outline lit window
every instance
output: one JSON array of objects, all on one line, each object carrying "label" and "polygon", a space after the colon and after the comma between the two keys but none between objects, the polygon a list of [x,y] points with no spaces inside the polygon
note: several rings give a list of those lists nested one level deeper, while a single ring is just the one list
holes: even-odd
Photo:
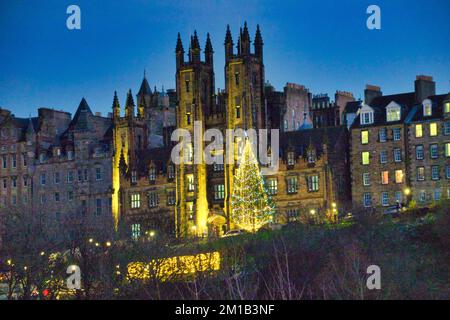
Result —
[{"label": "lit window", "polygon": [[431,101],[427,99],[423,103],[423,110],[424,116],[431,116],[432,114],[432,105]]},{"label": "lit window", "polygon": [[267,180],[267,184],[268,192],[270,195],[276,195],[278,190],[277,185],[277,179],[275,178],[271,178]]},{"label": "lit window", "polygon": [[141,225],[139,224],[132,224],[131,227],[132,235],[132,239],[134,240],[138,240],[140,238],[141,234]]},{"label": "lit window", "polygon": [[419,160],[423,160],[424,158],[424,149],[422,145],[417,145],[416,148],[416,159]]},{"label": "lit window", "polygon": [[430,129],[430,136],[437,136],[438,132],[437,123],[430,123],[429,127]]},{"label": "lit window", "polygon": [[385,164],[383,163],[387,163],[387,158],[388,154],[387,151],[381,151],[380,154],[380,163]]},{"label": "lit window", "polygon": [[363,185],[366,186],[370,186],[370,173],[363,173]]},{"label": "lit window", "polygon": [[389,196],[388,192],[382,192],[381,197],[381,202],[382,206],[389,206]]},{"label": "lit window", "polygon": [[387,132],[386,128],[383,128],[379,130],[379,142],[386,142],[387,140]]},{"label": "lit window", "polygon": [[417,180],[420,181],[424,181],[425,179],[425,168],[423,167],[418,167],[417,170]]},{"label": "lit window", "polygon": [[446,102],[444,106],[445,113],[450,113],[450,102]]},{"label": "lit window", "polygon": [[131,203],[130,205],[132,209],[140,208],[140,194],[138,193],[136,193],[131,195]]},{"label": "lit window", "polygon": [[446,143],[445,148],[445,153],[446,157],[450,157],[450,143]]},{"label": "lit window", "polygon": [[404,176],[403,171],[404,170],[396,170],[395,173],[395,183],[399,184],[403,183]]},{"label": "lit window", "polygon": [[193,159],[193,148],[192,143],[186,143],[185,153],[184,155],[185,163],[189,164],[192,163]]},{"label": "lit window", "polygon": [[387,184],[389,183],[389,172],[387,171],[382,171],[381,176],[381,180],[382,184],[386,185]]},{"label": "lit window", "polygon": [[423,128],[422,124],[416,124],[415,127],[415,137],[418,138],[422,137],[423,135]]},{"label": "lit window", "polygon": [[361,143],[364,144],[368,144],[369,137],[369,133],[366,129],[365,131],[361,131]]},{"label": "lit window", "polygon": [[298,176],[289,176],[291,177],[287,177],[287,193],[291,194],[293,193],[297,193],[298,188],[297,177]]},{"label": "lit window", "polygon": [[214,199],[216,200],[220,200],[224,199],[225,195],[225,193],[224,184],[217,184],[215,185],[214,186]]},{"label": "lit window", "polygon": [[364,193],[363,198],[363,203],[364,207],[370,207],[372,206],[372,202],[371,193]]},{"label": "lit window", "polygon": [[396,148],[395,150],[394,148],[394,161],[397,162],[401,162],[402,160],[402,156],[401,149]]},{"label": "lit window", "polygon": [[195,186],[194,183],[194,178],[193,174],[187,174],[186,176],[187,186],[187,190],[190,192],[194,191]]},{"label": "lit window", "polygon": [[366,151],[367,152],[362,152],[362,164],[365,165],[369,165],[370,163],[370,153]]},{"label": "lit window", "polygon": [[175,176],[175,170],[174,165],[170,164],[168,167],[168,179],[173,179]]},{"label": "lit window", "polygon": [[319,191],[319,176],[317,175],[307,176],[307,182],[308,192],[315,192]]},{"label": "lit window", "polygon": [[396,121],[400,121],[401,115],[401,113],[400,108],[396,107],[394,108],[389,108],[387,111],[387,121],[389,122]]},{"label": "lit window", "polygon": [[432,180],[438,180],[440,179],[439,172],[439,166],[432,166],[431,169],[431,174]]}]

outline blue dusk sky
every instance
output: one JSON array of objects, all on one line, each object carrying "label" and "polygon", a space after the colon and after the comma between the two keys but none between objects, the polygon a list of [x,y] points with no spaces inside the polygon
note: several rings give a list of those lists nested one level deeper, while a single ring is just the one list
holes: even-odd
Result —
[{"label": "blue dusk sky", "polygon": [[[181,33],[186,52],[189,38],[196,28],[203,49],[207,31],[211,34],[215,55],[216,88],[223,88],[224,51],[223,47],[226,25],[230,24],[235,44],[239,28],[246,20],[253,40],[256,24],[260,24],[263,39],[266,79],[281,91],[286,82],[302,83],[314,93],[328,93],[332,96],[336,90],[352,91],[356,98],[362,97],[365,84],[380,85],[385,94],[413,91],[413,82],[417,74],[432,75],[437,83],[437,93],[450,92],[450,0],[386,0],[258,1],[254,0],[238,1],[227,0],[215,1],[158,1],[130,0],[124,1],[75,0],[0,0],[0,106],[11,110],[18,116],[36,115],[37,107],[47,107],[74,112],[82,97],[86,98],[93,111],[99,111],[105,114],[111,110],[113,92],[117,89],[122,105],[129,87],[136,95],[145,69],[151,86],[175,88],[175,48],[177,32]],[[66,26],[66,9],[71,3],[81,7],[81,30],[68,30]],[[368,30],[366,9],[371,3],[381,7],[381,30]]]}]

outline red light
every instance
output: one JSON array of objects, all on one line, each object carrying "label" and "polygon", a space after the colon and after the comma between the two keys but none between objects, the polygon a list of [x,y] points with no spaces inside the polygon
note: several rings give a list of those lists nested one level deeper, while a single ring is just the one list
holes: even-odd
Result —
[{"label": "red light", "polygon": [[48,289],[44,289],[42,293],[43,295],[43,296],[47,297],[49,293],[49,290]]}]

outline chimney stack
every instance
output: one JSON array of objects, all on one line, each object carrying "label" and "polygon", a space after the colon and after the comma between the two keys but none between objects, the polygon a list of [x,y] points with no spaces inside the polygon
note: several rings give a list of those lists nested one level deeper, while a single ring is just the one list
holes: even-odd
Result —
[{"label": "chimney stack", "polygon": [[364,102],[369,105],[376,97],[382,96],[381,88],[379,86],[371,85],[366,85],[366,89],[364,91]]},{"label": "chimney stack", "polygon": [[436,85],[431,76],[419,75],[416,78],[414,85],[415,85],[415,97],[416,103],[422,103],[422,101],[430,96],[432,96],[436,94]]}]

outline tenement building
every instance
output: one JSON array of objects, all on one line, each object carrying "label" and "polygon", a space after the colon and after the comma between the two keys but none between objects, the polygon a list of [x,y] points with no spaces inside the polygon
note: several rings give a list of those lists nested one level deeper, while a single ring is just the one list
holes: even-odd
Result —
[{"label": "tenement building", "polygon": [[435,84],[430,76],[418,76],[415,82],[415,92],[383,96],[379,87],[373,86],[367,86],[365,93],[365,101],[358,110],[358,114],[351,126],[350,142],[352,195],[353,207],[358,210],[377,209],[385,210],[391,206],[401,207],[408,204],[412,199],[423,206],[433,200],[437,201],[441,199],[441,195],[448,192],[448,176],[446,171],[449,164],[448,151],[448,115],[445,110],[447,104],[445,95],[435,95]]}]

